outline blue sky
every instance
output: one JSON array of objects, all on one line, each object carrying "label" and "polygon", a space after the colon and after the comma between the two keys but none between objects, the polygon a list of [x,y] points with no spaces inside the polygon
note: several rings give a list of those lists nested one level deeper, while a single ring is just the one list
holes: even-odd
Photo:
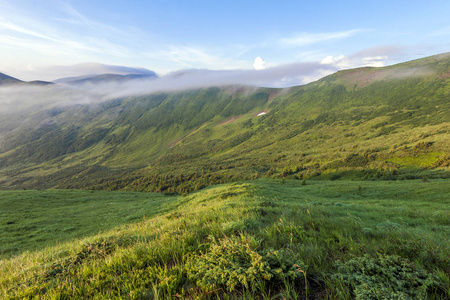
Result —
[{"label": "blue sky", "polygon": [[332,66],[338,69],[368,65],[381,66],[450,51],[450,1],[267,1],[194,1],[154,1],[78,0],[74,1],[52,0],[24,0],[10,1],[0,0],[0,71],[27,80],[37,76],[47,80],[45,71],[47,67],[59,65],[72,65],[85,62],[97,62],[105,64],[144,67],[162,74],[177,70],[194,68],[219,70],[276,68],[286,64],[314,62]]}]

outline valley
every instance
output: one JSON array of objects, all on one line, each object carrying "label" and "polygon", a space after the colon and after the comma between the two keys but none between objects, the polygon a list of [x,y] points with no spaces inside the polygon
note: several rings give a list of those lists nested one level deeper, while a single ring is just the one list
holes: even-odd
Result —
[{"label": "valley", "polygon": [[[141,76],[111,75],[67,79],[62,83],[37,85],[1,75],[0,92],[2,97],[14,95],[0,113],[0,298],[17,299],[447,299],[450,292],[450,197],[450,54],[446,53],[381,68],[367,67],[340,71],[305,85],[281,88],[226,85],[126,95],[102,94],[108,87],[117,90],[130,84],[144,85]],[[155,73],[148,72],[143,75],[153,83],[159,80]],[[37,101],[27,101],[30,91]]]},{"label": "valley", "polygon": [[[307,85],[283,89],[244,87],[215,87],[116,99],[94,104],[67,105],[33,109],[10,114],[1,121],[0,154],[0,188],[9,189],[70,188],[149,191],[179,193],[190,192],[211,184],[250,179],[254,177],[299,178],[341,176],[376,179],[394,176],[399,179],[428,177],[448,179],[450,111],[448,81],[450,59],[447,53],[385,68],[366,68],[342,71]],[[261,111],[268,111],[265,115],[257,116]]]}]

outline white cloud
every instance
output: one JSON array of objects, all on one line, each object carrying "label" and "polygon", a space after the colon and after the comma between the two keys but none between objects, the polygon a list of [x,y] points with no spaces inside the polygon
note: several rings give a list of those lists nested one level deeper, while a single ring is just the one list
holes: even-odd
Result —
[{"label": "white cloud", "polygon": [[254,62],[253,67],[255,70],[262,70],[266,68],[266,62],[259,56],[257,57],[256,57]]},{"label": "white cloud", "polygon": [[302,33],[292,37],[287,38],[283,38],[280,40],[281,44],[288,46],[303,46],[317,43],[329,40],[341,39],[350,37],[356,34],[362,30],[356,29],[354,30],[345,31],[339,32],[317,33]]},{"label": "white cloud", "polygon": [[[238,85],[276,87],[287,87],[306,83],[336,71],[333,66],[322,65],[317,63],[298,63],[283,65],[262,70],[222,70],[218,71],[204,70],[194,70],[175,73],[156,79],[143,79],[124,82],[86,83],[73,87],[62,84],[58,84],[46,86],[0,86],[0,114],[14,111],[35,105],[46,105],[52,103],[62,105],[96,103],[116,98],[141,95],[164,91],[176,91],[214,86],[225,86]],[[80,67],[84,68],[89,66],[73,66],[72,68]],[[111,68],[113,66],[102,66]]]},{"label": "white cloud", "polygon": [[[28,65],[32,64],[34,68],[59,64],[70,64],[91,61],[100,61],[104,63],[122,63],[131,58],[135,59],[139,54],[122,43],[123,38],[127,40],[134,38],[130,32],[126,33],[112,26],[93,21],[79,13],[71,7],[59,2],[63,7],[63,14],[58,14],[62,17],[73,21],[51,18],[34,18],[29,16],[18,7],[9,8],[0,18],[0,54],[8,63],[2,68],[0,72],[11,72],[11,75],[26,80],[33,80],[38,78],[30,77]],[[48,80],[53,78],[45,78]]]},{"label": "white cloud", "polygon": [[361,67],[381,67],[385,66],[387,61],[389,57],[386,55],[364,56],[362,54],[364,53],[358,53],[353,55],[347,56],[342,55],[336,56],[327,56],[319,62],[323,65],[327,65],[336,67],[338,69],[343,69]]},{"label": "white cloud", "polygon": [[386,62],[388,58],[388,56],[384,55],[382,56],[364,57],[362,59],[362,65],[365,66],[378,67],[382,67],[386,65]]},{"label": "white cloud", "polygon": [[18,33],[48,40],[55,40],[49,36],[41,34],[41,33],[23,27],[7,21],[5,21],[2,19],[4,18],[0,19],[0,29],[6,30]]},{"label": "white cloud", "polygon": [[345,68],[350,66],[350,62],[348,58],[347,58],[343,55],[341,55],[334,57],[330,55],[331,56],[326,56],[326,57],[322,59],[320,63],[324,65],[333,65],[340,68]]},{"label": "white cloud", "polygon": [[301,84],[305,84],[316,81],[337,71],[336,69],[331,68],[329,69],[319,69],[314,73],[313,73],[310,75],[306,75],[301,78]]}]

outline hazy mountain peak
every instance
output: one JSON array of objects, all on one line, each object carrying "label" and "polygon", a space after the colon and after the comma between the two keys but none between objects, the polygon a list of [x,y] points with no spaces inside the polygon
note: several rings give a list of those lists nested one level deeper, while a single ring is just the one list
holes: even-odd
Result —
[{"label": "hazy mountain peak", "polygon": [[75,85],[89,83],[96,84],[100,83],[117,82],[124,82],[137,79],[155,79],[159,77],[155,73],[143,74],[124,74],[126,75],[106,73],[105,74],[86,76],[72,77],[62,78],[54,81],[58,83],[77,84]]},{"label": "hazy mountain peak", "polygon": [[88,62],[66,66],[55,66],[35,68],[33,70],[29,70],[23,77],[25,81],[39,80],[54,81],[64,78],[71,78],[73,77],[78,79],[83,78],[92,77],[104,74],[129,75],[129,74],[144,75],[157,77],[157,74],[153,71],[140,67],[131,67],[115,65],[109,65],[92,62]]},{"label": "hazy mountain peak", "polygon": [[17,83],[21,82],[22,81],[18,79],[10,76],[3,73],[0,73],[0,85],[6,84]]},{"label": "hazy mountain peak", "polygon": [[60,74],[71,74],[68,76],[63,76],[53,81],[62,83],[69,82],[82,81],[89,80],[93,78],[97,81],[99,80],[104,81],[107,79],[111,79],[120,80],[122,76],[123,78],[132,76],[139,77],[139,76],[156,78],[159,76],[154,72],[144,68],[136,68],[123,66],[111,65],[107,65],[98,63],[90,62],[69,66],[61,67],[53,67],[53,71],[59,71]]},{"label": "hazy mountain peak", "polygon": [[50,82],[42,81],[38,80],[27,82],[18,79],[0,72],[0,86],[18,85],[22,86],[26,85],[31,86],[40,86],[53,84]]},{"label": "hazy mountain peak", "polygon": [[109,74],[126,75],[131,74],[152,75],[156,75],[156,73],[150,70],[140,67],[132,67],[113,65],[108,65],[99,63],[91,62],[85,62],[87,63],[82,63],[71,66],[63,67],[59,68],[64,68],[68,70],[73,70],[74,72],[85,73],[79,75],[92,75]]}]

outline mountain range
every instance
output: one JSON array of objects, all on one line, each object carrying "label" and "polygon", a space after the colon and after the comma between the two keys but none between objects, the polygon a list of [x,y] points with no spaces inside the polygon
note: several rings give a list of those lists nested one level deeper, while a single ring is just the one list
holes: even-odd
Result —
[{"label": "mountain range", "polygon": [[[369,67],[340,71],[309,84],[287,88],[265,88],[249,86],[227,85],[115,97],[103,101],[30,105],[23,109],[4,112],[0,121],[0,185],[1,189],[72,188],[117,189],[184,193],[217,183],[263,177],[306,179],[320,179],[363,178],[368,180],[420,178],[424,176],[448,178],[450,163],[450,54],[446,53],[396,65],[380,68]],[[119,81],[125,85],[138,79],[158,79],[157,75],[151,71],[144,74],[98,74],[55,81],[67,85],[101,84]],[[6,75],[0,74],[0,87],[22,84],[31,85]],[[58,97],[64,97],[68,92],[64,89]],[[178,75],[186,78],[190,72],[185,72]]]},{"label": "mountain range", "polygon": [[45,85],[56,83],[73,85],[106,83],[111,82],[124,82],[137,79],[155,79],[159,77],[155,72],[142,68],[131,68],[119,66],[113,66],[91,63],[86,63],[64,68],[53,67],[54,71],[63,74],[67,73],[76,74],[83,74],[81,75],[60,78],[50,81],[35,80],[26,82],[0,72],[0,85],[22,84]]},{"label": "mountain range", "polygon": [[9,85],[48,85],[52,84],[52,82],[42,81],[38,81],[40,80],[25,82],[13,77],[6,75],[7,74],[0,73],[0,86]]}]

